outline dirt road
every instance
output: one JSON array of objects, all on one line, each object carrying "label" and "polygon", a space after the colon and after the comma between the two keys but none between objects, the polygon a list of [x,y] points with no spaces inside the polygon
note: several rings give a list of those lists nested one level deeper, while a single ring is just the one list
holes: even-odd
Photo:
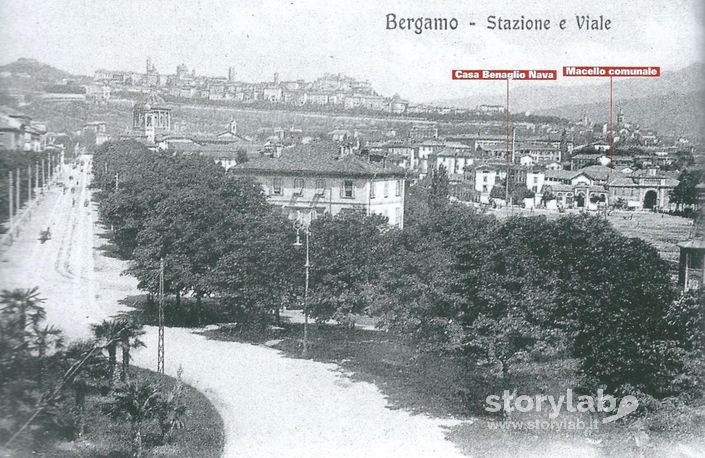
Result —
[{"label": "dirt road", "polygon": [[[91,191],[87,188],[89,177],[89,167],[87,163],[83,168],[64,166],[58,181],[64,183],[67,191],[56,185],[45,191],[27,224],[22,229],[20,236],[8,247],[2,247],[0,254],[0,276],[2,289],[39,287],[42,297],[48,299],[45,304],[50,322],[64,330],[65,334],[72,339],[90,337],[90,323],[114,314],[120,309],[114,297],[107,296],[101,300],[101,295],[96,290],[96,269],[94,264],[95,220],[95,211],[92,205],[84,206],[84,202],[90,199]],[[38,239],[41,230],[50,228],[52,238],[41,244]]]}]

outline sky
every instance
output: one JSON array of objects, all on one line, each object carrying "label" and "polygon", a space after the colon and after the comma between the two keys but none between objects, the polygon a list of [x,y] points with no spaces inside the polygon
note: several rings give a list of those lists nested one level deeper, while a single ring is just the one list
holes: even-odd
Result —
[{"label": "sky", "polygon": [[[149,55],[160,73],[173,74],[177,65],[183,63],[200,74],[225,77],[229,66],[235,67],[237,78],[244,81],[268,81],[276,71],[282,79],[313,79],[324,73],[342,73],[368,81],[383,95],[396,94],[420,102],[501,91],[503,82],[451,81],[451,69],[527,69],[550,68],[560,70],[565,65],[661,66],[662,71],[677,70],[703,59],[705,3],[701,0],[606,0],[482,1],[280,0],[155,0],[143,1],[111,0],[0,0],[0,63],[9,63],[20,57],[34,58],[72,73],[91,75],[98,69],[144,71],[146,59]],[[392,13],[399,17],[457,18],[459,25],[456,30],[415,32],[386,29],[386,15]],[[502,31],[486,29],[489,16],[551,19],[551,31]],[[575,15],[611,18],[612,28],[608,31],[577,31]],[[562,79],[559,84],[595,83],[588,78]],[[559,19],[567,19],[567,30],[558,30]]]}]

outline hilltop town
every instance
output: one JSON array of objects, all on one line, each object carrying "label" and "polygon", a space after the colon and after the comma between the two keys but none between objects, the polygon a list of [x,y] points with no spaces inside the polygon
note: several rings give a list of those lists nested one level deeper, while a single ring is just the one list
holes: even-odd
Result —
[{"label": "hilltop town", "polygon": [[[160,73],[151,59],[147,59],[144,72],[97,70],[92,77],[75,77],[30,60],[21,60],[7,67],[0,75],[7,84],[6,100],[16,108],[4,108],[2,117],[5,123],[4,146],[10,149],[38,150],[56,141],[56,135],[78,136],[81,149],[90,150],[110,139],[140,140],[155,149],[208,156],[228,170],[255,156],[288,157],[310,144],[329,155],[341,149],[374,166],[397,167],[407,182],[422,180],[442,167],[449,178],[451,198],[470,203],[498,207],[512,205],[561,211],[568,209],[597,210],[611,208],[669,211],[690,211],[693,199],[676,190],[681,172],[698,158],[697,140],[674,136],[631,121],[620,107],[613,120],[573,120],[512,114],[510,133],[503,105],[479,105],[473,110],[410,103],[396,94],[391,97],[380,95],[369,83],[339,74],[328,74],[308,83],[302,80],[284,81],[275,73],[271,81],[252,83],[238,81],[235,68],[229,68],[227,78],[199,75],[182,63],[173,74]],[[84,121],[73,122],[68,132],[53,132],[44,120],[29,121],[22,107],[41,114],[48,106],[57,106],[59,111],[78,110]],[[277,125],[246,110],[286,110],[289,123]],[[326,123],[304,115],[318,111],[331,114]],[[207,107],[218,108],[217,115],[205,121]],[[293,180],[281,191],[284,196],[295,192]],[[313,205],[308,198],[296,204],[303,209]],[[390,219],[395,210],[379,210]],[[71,118],[71,113],[62,113],[61,123]]]}]

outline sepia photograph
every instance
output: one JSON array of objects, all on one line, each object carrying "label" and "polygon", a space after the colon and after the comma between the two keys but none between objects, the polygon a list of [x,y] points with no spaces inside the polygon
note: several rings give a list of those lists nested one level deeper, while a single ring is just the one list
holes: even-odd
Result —
[{"label": "sepia photograph", "polygon": [[387,458],[705,458],[705,4],[699,0],[480,0],[476,1],[370,0],[21,0],[0,2],[0,457]]}]

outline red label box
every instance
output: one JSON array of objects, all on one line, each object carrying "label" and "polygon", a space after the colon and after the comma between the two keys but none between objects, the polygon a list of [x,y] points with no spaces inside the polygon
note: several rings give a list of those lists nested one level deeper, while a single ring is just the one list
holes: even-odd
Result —
[{"label": "red label box", "polygon": [[505,80],[528,81],[557,80],[557,71],[544,69],[534,70],[517,70],[487,69],[456,69],[452,71],[451,76],[453,80]]},{"label": "red label box", "polygon": [[661,70],[659,66],[563,66],[563,76],[566,77],[660,77]]}]

